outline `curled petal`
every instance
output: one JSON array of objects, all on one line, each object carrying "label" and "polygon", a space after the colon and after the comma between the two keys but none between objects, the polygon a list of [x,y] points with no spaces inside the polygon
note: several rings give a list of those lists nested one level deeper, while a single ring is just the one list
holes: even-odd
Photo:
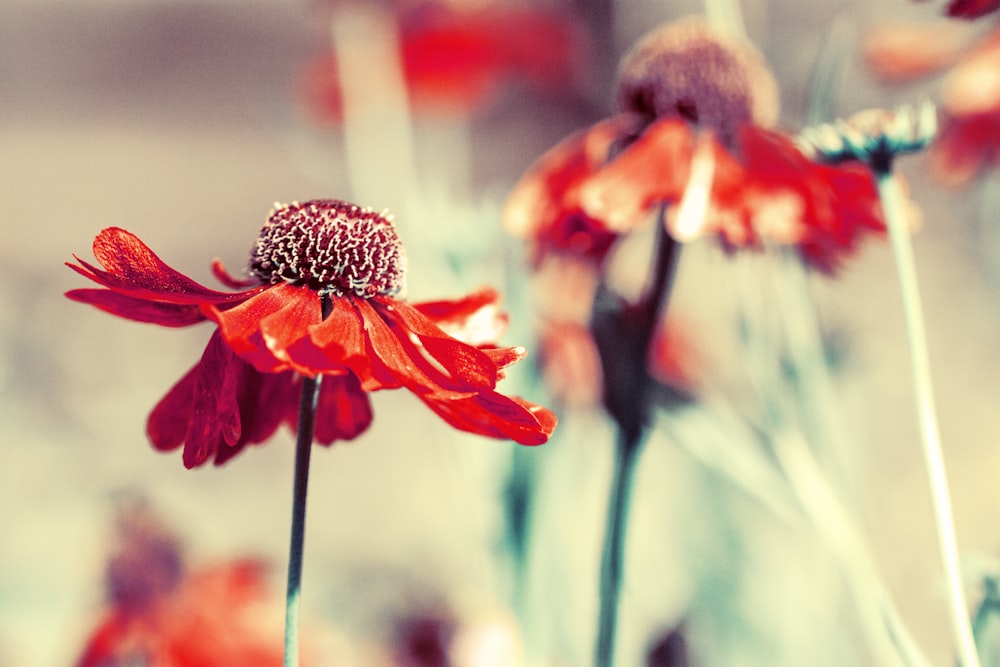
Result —
[{"label": "curled petal", "polygon": [[92,305],[104,311],[117,316],[135,321],[151,323],[169,327],[184,327],[206,320],[200,308],[196,305],[158,302],[126,295],[111,290],[95,289],[77,289],[67,292],[66,296],[72,300]]},{"label": "curled petal", "polygon": [[426,405],[452,426],[461,430],[490,437],[510,439],[523,445],[539,445],[545,443],[557,425],[557,418],[550,410],[516,397],[508,397],[493,391],[489,391],[458,400],[436,400],[426,396],[420,396]]},{"label": "curled petal", "polygon": [[74,256],[80,265],[67,264],[82,275],[110,289],[134,296],[172,303],[205,303],[222,304],[242,301],[248,297],[247,293],[227,293],[215,291],[201,285],[167,265],[133,234],[117,227],[104,229],[96,238],[93,245],[94,256],[106,270],[102,270]]},{"label": "curled petal", "polygon": [[407,336],[408,330],[399,331],[400,326],[390,327],[383,319],[381,313],[387,312],[387,307],[381,303],[378,312],[367,300],[359,299],[354,302],[363,320],[370,349],[373,373],[378,378],[387,374],[397,382],[396,386],[403,385],[418,394],[427,394],[435,398],[452,399],[464,397],[474,393],[475,389],[457,382],[434,367],[415,345]]},{"label": "curled petal", "polygon": [[406,332],[416,335],[426,352],[440,367],[444,369],[453,381],[471,388],[495,388],[497,377],[497,369],[495,363],[479,349],[448,335],[416,309],[405,302],[383,299],[379,311],[387,321]]}]

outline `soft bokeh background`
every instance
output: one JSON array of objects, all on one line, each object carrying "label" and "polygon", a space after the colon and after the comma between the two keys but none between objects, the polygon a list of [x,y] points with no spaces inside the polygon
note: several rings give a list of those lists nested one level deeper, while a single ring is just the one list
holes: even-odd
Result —
[{"label": "soft bokeh background", "polygon": [[[192,563],[258,553],[274,563],[276,592],[281,593],[286,549],[293,449],[287,433],[219,469],[183,470],[179,456],[151,452],[142,431],[149,408],[200,355],[208,327],[175,331],[116,320],[61,296],[84,281],[61,265],[75,253],[86,259],[93,236],[105,226],[127,227],[175,267],[207,283],[213,256],[238,270],[272,202],[372,192],[364,204],[395,211],[411,255],[410,293],[414,298],[456,296],[486,281],[511,291],[508,306],[526,317],[528,284],[498,224],[501,196],[535,157],[566,134],[607,113],[605,66],[584,69],[595,77],[581,94],[556,97],[515,85],[477,112],[418,121],[414,160],[425,181],[419,208],[392,168],[409,150],[369,137],[375,179],[359,185],[346,158],[349,140],[336,127],[317,125],[303,109],[297,86],[302,67],[329,42],[328,13],[308,3],[168,0],[103,2],[3,0],[0,4],[0,442],[0,666],[51,667],[71,664],[103,605],[102,579],[116,497],[139,489],[180,533]],[[468,629],[510,621],[511,577],[500,551],[502,487],[513,445],[457,435],[404,394],[375,397],[376,423],[360,440],[314,453],[305,564],[306,611],[365,647],[384,643],[392,617],[445,603]],[[714,599],[716,624],[694,624],[693,644],[703,664],[852,664],[858,631],[835,568],[807,530],[788,527],[748,494],[734,489],[691,453],[712,429],[701,414],[651,439],[638,484],[622,615],[621,665],[637,664],[653,636],[682,621],[697,600]],[[899,297],[887,244],[871,241],[837,281],[816,280],[822,322],[840,354],[837,397],[850,438],[841,484],[903,618],[935,665],[951,664],[950,640],[922,459],[919,455]],[[992,564],[1000,542],[1000,453],[996,448],[1000,319],[995,186],[982,182],[956,193],[934,184],[917,156],[901,162],[925,219],[915,238],[959,541],[970,567],[970,599],[978,602],[977,567]],[[531,566],[537,586],[526,604],[535,641],[557,646],[564,665],[587,664],[596,605],[596,571],[613,434],[599,414],[565,414],[558,439],[531,454],[543,463],[539,520],[546,543]],[[784,126],[794,131],[804,123],[811,73],[821,46],[833,30],[849,46],[882,21],[942,21],[935,2],[750,0],[742,5],[750,35],[768,57],[782,88]],[[731,316],[730,266],[706,243],[684,254],[674,306],[696,330],[709,385],[747,396]],[[890,89],[871,78],[858,55],[849,55],[835,114],[937,95],[936,81]],[[619,1],[615,39],[606,49],[620,54],[634,38],[663,19],[702,11],[698,2]],[[530,342],[530,323],[522,321],[507,342]],[[368,4],[354,27],[379,24]],[[742,652],[710,647],[751,642]]]}]

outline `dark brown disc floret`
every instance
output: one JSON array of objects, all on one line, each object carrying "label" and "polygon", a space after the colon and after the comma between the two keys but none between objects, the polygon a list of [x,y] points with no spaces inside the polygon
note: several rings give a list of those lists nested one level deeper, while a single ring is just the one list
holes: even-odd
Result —
[{"label": "dark brown disc floret", "polygon": [[370,298],[381,295],[393,295],[401,291],[405,284],[406,259],[403,247],[390,216],[345,201],[328,199],[276,206],[261,231],[252,254],[249,267],[251,274],[268,283],[275,284],[282,282],[307,286],[322,294]]}]

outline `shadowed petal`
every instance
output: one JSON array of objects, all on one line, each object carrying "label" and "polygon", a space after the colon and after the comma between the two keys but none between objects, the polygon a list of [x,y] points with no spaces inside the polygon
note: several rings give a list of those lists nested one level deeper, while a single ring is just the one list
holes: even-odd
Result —
[{"label": "shadowed petal", "polygon": [[169,327],[184,327],[206,320],[199,306],[192,304],[164,303],[126,295],[106,289],[77,289],[66,292],[65,296],[75,301],[92,305],[108,313],[130,320],[156,324]]},{"label": "shadowed petal", "polygon": [[367,393],[363,390],[357,377],[349,373],[344,375],[324,376],[321,384],[319,400],[316,413],[315,441],[321,444],[328,445],[337,440],[351,440],[367,430],[373,420],[373,413]]}]

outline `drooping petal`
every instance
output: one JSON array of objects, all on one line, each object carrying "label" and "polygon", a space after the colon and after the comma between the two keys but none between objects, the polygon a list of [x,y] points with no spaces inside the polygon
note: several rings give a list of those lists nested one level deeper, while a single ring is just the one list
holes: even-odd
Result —
[{"label": "drooping petal", "polygon": [[[111,289],[133,296],[171,303],[203,303],[224,304],[242,301],[250,295],[246,292],[226,293],[210,289],[196,282],[167,265],[136,236],[120,228],[112,227],[104,230],[96,237],[93,246],[94,255],[106,270],[102,270],[75,256],[80,265],[67,264],[82,275]],[[262,288],[258,287],[248,292],[253,293]]]},{"label": "drooping petal", "polygon": [[212,463],[217,466],[223,465],[242,451],[246,446],[266,442],[283,423],[294,429],[297,417],[301,378],[289,371],[275,374],[260,373],[249,364],[236,357],[233,362],[241,364],[238,397],[242,430],[238,440],[232,444],[221,442]]},{"label": "drooping petal", "polygon": [[694,136],[692,130],[684,121],[677,119],[664,119],[650,125],[639,138],[598,171],[580,187],[580,200],[584,211],[590,216],[601,221],[612,231],[628,232],[644,221],[652,205],[680,200],[688,181],[691,158],[694,148]]},{"label": "drooping petal", "polygon": [[[279,284],[268,289],[232,308],[222,310],[212,305],[202,306],[206,315],[218,324],[224,338],[234,351],[262,372],[272,373],[292,369],[287,350],[297,341],[307,336],[309,327],[320,322],[320,302],[318,294],[308,288]],[[309,369],[295,369],[310,375],[316,375]]]},{"label": "drooping petal", "polygon": [[[497,370],[495,363],[480,350],[446,334],[429,319],[407,303],[394,299],[380,298],[373,301],[378,304],[376,308],[386,321],[392,325],[404,347],[413,346],[414,352],[423,358],[423,352],[430,356],[436,364],[445,370],[450,380],[459,385],[477,389],[495,387]],[[422,349],[416,348],[410,335],[402,336],[404,332],[416,336],[422,345]]]},{"label": "drooping petal", "polygon": [[315,441],[327,446],[336,440],[351,440],[367,430],[373,419],[372,407],[367,393],[362,389],[360,381],[352,374],[348,373],[343,375],[323,376],[316,413],[316,420],[314,436]]},{"label": "drooping petal", "polygon": [[510,439],[523,445],[539,445],[546,442],[557,424],[556,416],[545,408],[516,397],[508,397],[493,391],[487,391],[473,396],[456,400],[438,400],[425,396],[420,396],[426,405],[452,426],[464,431],[489,437]]},{"label": "drooping petal", "polygon": [[473,393],[475,389],[459,385],[433,367],[414,347],[412,341],[403,341],[398,333],[385,322],[380,314],[367,300],[358,299],[353,301],[363,321],[370,350],[373,376],[386,386],[391,386],[381,379],[387,375],[386,381],[396,381],[396,386],[403,385],[416,393],[427,394],[436,398],[449,399],[465,397]]},{"label": "drooping petal", "polygon": [[131,296],[105,289],[86,288],[67,291],[65,296],[75,301],[92,305],[105,312],[127,319],[170,327],[184,327],[206,320],[199,306],[192,304],[165,303]]}]

